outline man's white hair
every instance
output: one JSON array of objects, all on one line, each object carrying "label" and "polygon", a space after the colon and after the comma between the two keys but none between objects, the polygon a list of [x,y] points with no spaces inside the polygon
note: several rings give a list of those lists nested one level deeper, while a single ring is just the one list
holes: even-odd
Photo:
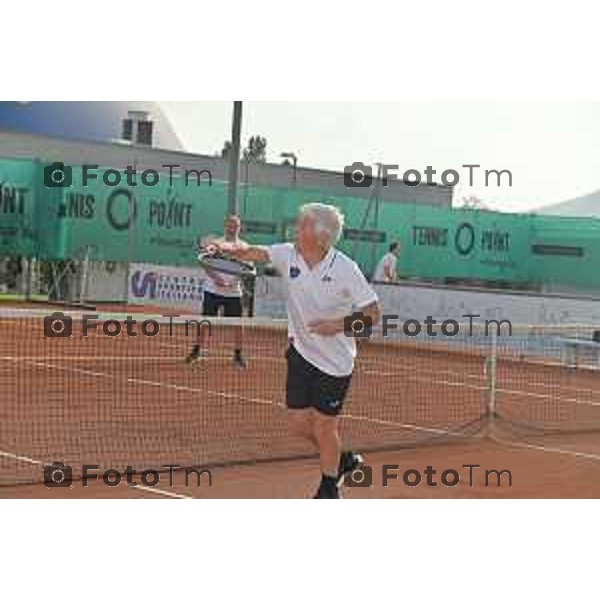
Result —
[{"label": "man's white hair", "polygon": [[320,203],[311,203],[301,206],[299,212],[300,216],[309,215],[314,221],[318,234],[325,236],[328,244],[333,245],[339,240],[344,226],[344,215],[336,206]]}]

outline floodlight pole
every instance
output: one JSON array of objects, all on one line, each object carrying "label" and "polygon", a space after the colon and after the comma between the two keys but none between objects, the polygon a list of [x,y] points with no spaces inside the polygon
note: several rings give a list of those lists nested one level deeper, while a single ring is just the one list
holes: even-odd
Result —
[{"label": "floodlight pole", "polygon": [[229,170],[228,185],[228,214],[237,214],[239,210],[239,205],[237,197],[237,189],[239,165],[240,147],[240,141],[242,114],[242,101],[234,101],[231,146]]}]

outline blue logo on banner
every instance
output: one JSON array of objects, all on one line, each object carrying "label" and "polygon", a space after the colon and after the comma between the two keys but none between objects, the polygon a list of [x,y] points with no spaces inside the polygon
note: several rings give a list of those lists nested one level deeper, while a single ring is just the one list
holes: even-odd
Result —
[{"label": "blue logo on banner", "polygon": [[148,296],[151,298],[156,298],[157,276],[156,272],[147,272],[142,276],[142,271],[137,270],[132,276],[131,282],[134,295],[139,298]]}]

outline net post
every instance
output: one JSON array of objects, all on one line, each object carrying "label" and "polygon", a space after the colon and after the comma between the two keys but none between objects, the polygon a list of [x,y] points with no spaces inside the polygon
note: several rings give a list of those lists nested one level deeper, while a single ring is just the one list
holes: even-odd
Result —
[{"label": "net post", "polygon": [[491,352],[488,358],[488,380],[489,392],[486,410],[487,419],[491,423],[496,415],[496,399],[497,377],[497,353],[498,343],[497,345],[498,332],[496,328],[492,327],[491,342]]},{"label": "net post", "polygon": [[28,256],[25,260],[25,270],[24,294],[24,298],[27,302],[31,299],[32,289],[33,267],[32,269],[32,257]]},{"label": "net post", "polygon": [[82,266],[82,273],[80,283],[79,303],[84,305],[86,298],[87,288],[87,284],[89,268],[89,259],[91,248],[89,245],[86,245],[84,258]]}]

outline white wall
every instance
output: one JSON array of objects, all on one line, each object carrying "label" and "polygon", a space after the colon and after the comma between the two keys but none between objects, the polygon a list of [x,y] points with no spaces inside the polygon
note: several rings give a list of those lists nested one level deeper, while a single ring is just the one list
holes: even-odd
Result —
[{"label": "white wall", "polygon": [[[467,314],[480,314],[482,319],[508,319],[514,324],[548,325],[567,324],[600,324],[600,300],[517,293],[459,290],[433,286],[401,284],[397,285],[383,285],[374,285],[386,313],[397,314],[402,321],[412,318],[424,321],[429,315],[439,321],[451,318],[460,322],[469,320],[461,316]],[[281,278],[263,277],[257,279],[255,297],[255,312],[258,316],[285,317],[285,305]]]}]

